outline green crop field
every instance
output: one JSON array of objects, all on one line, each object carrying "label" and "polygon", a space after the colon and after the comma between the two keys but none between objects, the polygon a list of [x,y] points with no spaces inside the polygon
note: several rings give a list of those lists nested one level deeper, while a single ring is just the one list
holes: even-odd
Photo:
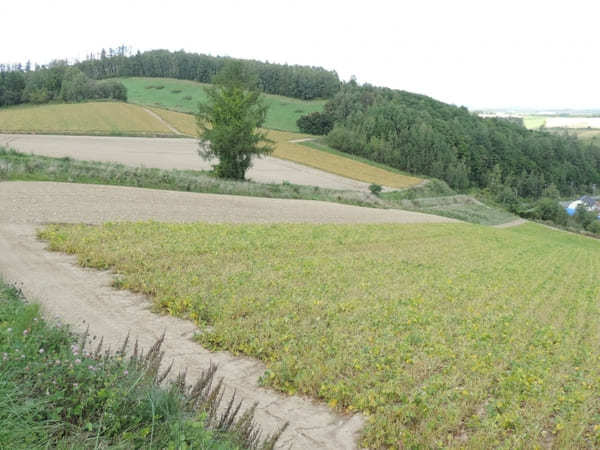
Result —
[{"label": "green crop field", "polygon": [[[120,79],[127,88],[129,101],[148,106],[153,106],[188,113],[197,113],[198,103],[206,99],[204,88],[208,85],[191,81],[166,78],[125,78]],[[274,95],[265,95],[265,100],[269,108],[265,125],[266,128],[286,131],[299,132],[296,122],[300,116],[313,112],[322,110],[326,100],[306,101]]]},{"label": "green crop field", "polygon": [[0,132],[11,133],[52,133],[98,135],[135,135],[158,136],[170,136],[174,134],[166,125],[139,106],[118,102],[91,102],[72,104],[53,104],[33,106],[19,106],[0,109]]},{"label": "green crop field", "polygon": [[150,222],[96,226],[50,226],[41,233],[52,249],[76,254],[81,265],[116,270],[116,286],[152,295],[156,309],[195,320],[204,330],[197,338],[203,345],[259,358],[268,365],[262,383],[285,392],[305,394],[323,400],[340,411],[361,411],[368,417],[361,444],[368,447],[419,448],[597,448],[600,444],[600,283],[600,242],[531,224],[503,230],[466,224],[357,226],[321,225],[253,225],[163,224]]},{"label": "green crop field", "polygon": [[538,129],[544,125],[546,121],[546,117],[542,116],[528,116],[523,118],[523,122],[525,127],[528,129]]}]

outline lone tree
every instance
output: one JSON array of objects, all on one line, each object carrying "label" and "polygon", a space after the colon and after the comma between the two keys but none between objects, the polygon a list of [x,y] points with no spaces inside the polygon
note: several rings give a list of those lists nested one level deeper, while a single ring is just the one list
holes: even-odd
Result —
[{"label": "lone tree", "polygon": [[270,154],[274,148],[268,144],[273,142],[266,137],[266,133],[260,129],[265,120],[267,108],[257,87],[256,78],[238,61],[228,61],[221,70],[212,80],[213,85],[205,89],[208,101],[200,104],[197,119],[200,141],[199,155],[208,160],[216,157],[219,161],[213,168],[217,176],[224,178],[244,179],[246,170],[252,165],[252,155],[260,156]]}]

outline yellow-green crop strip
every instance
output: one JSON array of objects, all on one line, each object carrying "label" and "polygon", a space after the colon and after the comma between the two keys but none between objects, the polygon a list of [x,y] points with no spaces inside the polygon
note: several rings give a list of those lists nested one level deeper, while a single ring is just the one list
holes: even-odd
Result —
[{"label": "yellow-green crop strip", "polygon": [[156,308],[212,326],[198,338],[203,345],[261,358],[268,366],[263,383],[289,393],[299,392],[327,401],[332,407],[345,411],[361,411],[368,416],[361,444],[372,448],[408,446],[423,448],[454,447],[485,448],[600,447],[600,242],[531,224],[503,230],[465,224],[357,226],[323,225],[251,225],[163,224],[150,222],[91,226],[55,225],[40,233],[53,249],[76,254],[83,265],[116,270],[119,286],[154,296]]}]

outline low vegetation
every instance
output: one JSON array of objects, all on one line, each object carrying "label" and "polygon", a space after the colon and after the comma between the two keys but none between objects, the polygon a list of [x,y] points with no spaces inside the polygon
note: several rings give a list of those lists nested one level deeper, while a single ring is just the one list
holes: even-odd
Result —
[{"label": "low vegetation", "polygon": [[0,148],[0,180],[49,181],[84,183],[127,186],[180,191],[279,198],[319,200],[363,206],[385,207],[382,201],[366,193],[355,191],[342,191],[309,186],[297,185],[285,182],[280,184],[271,184],[219,179],[207,172],[196,171],[170,170],[126,166],[121,164],[75,160],[69,157],[57,158],[21,153]]},{"label": "low vegetation", "polygon": [[39,133],[126,136],[130,135],[141,136],[171,136],[175,135],[165,124],[139,106],[118,102],[92,102],[90,103],[64,104],[56,104],[32,106],[26,105],[0,109],[0,132],[7,133]]},{"label": "low vegetation", "polygon": [[38,306],[24,303],[17,291],[0,282],[0,448],[196,448],[211,449],[272,448],[277,436],[260,443],[259,432],[252,424],[252,407],[246,415],[231,415],[223,418],[217,413],[220,385],[211,386],[215,368],[208,369],[192,389],[185,386],[185,377],[180,376],[162,384],[169,372],[160,368],[162,339],[144,354],[138,351],[137,342],[132,353],[127,354],[127,341],[117,353],[105,352],[100,344],[88,349],[85,335],[79,338],[69,333],[67,328],[47,323],[40,317]]},{"label": "low vegetation", "polygon": [[[198,113],[198,103],[206,101],[205,88],[209,85],[192,81],[180,80],[165,78],[124,78],[119,80],[127,87],[129,101],[133,103],[191,114]],[[295,132],[299,131],[296,121],[303,115],[322,110],[325,100],[319,100],[305,101],[276,95],[265,95],[265,104],[269,107],[265,123],[265,128]],[[160,85],[163,89],[157,89]],[[195,135],[195,128],[192,133]]]},{"label": "low vegetation", "polygon": [[198,338],[203,345],[259,358],[269,366],[262,383],[285,392],[306,394],[327,402],[332,408],[347,412],[362,411],[368,418],[361,444],[369,448],[387,447],[516,448],[521,447],[590,448],[600,446],[600,392],[597,369],[600,352],[600,315],[598,273],[600,266],[600,242],[530,224],[502,230],[465,224],[356,226],[314,225],[172,225],[147,223],[94,226],[50,226],[41,233],[52,249],[72,253],[84,266],[115,269],[118,286],[151,295],[158,309],[196,321],[205,331]]}]

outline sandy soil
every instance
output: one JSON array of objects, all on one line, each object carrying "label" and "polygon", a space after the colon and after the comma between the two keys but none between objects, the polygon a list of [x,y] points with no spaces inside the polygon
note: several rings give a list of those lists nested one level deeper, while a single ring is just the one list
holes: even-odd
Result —
[{"label": "sandy soil", "polygon": [[[209,170],[212,164],[199,157],[197,151],[198,145],[197,140],[185,138],[161,138],[82,136],[34,135],[18,135],[0,134],[0,146],[6,146],[22,152],[28,152],[45,156],[60,157],[68,156],[76,159],[109,162],[118,162],[127,165],[171,169]],[[272,157],[267,157],[254,160],[254,165],[247,173],[247,178],[258,182],[271,183],[279,183],[286,181],[295,184],[317,186],[324,188],[367,191],[369,183],[353,180],[296,163]]]},{"label": "sandy soil", "polygon": [[1,182],[0,187],[0,277],[21,287],[28,298],[38,301],[47,317],[57,317],[80,332],[89,327],[92,336],[101,336],[115,349],[130,332],[146,349],[166,330],[165,362],[174,361],[174,373],[187,369],[188,381],[193,381],[211,361],[219,365],[218,376],[223,377],[228,397],[234,390],[247,407],[258,401],[256,420],[265,433],[272,433],[287,421],[291,424],[280,440],[277,448],[310,449],[354,449],[364,421],[361,415],[345,416],[333,413],[327,406],[296,396],[287,396],[258,387],[258,380],[265,370],[264,364],[248,358],[234,357],[224,352],[210,353],[190,339],[197,330],[191,322],[152,313],[149,309],[151,302],[143,296],[111,288],[112,274],[76,266],[74,257],[45,251],[45,244],[36,239],[35,231],[39,224],[51,222],[75,222],[100,223],[109,220],[155,220],[177,222],[204,220],[208,222],[252,222],[381,223],[452,222],[452,219],[410,212],[364,208],[321,202],[173,192],[134,188],[60,183],[26,182]]},{"label": "sandy soil", "polygon": [[397,210],[368,208],[318,201],[278,199],[169,191],[128,187],[46,182],[1,182],[0,187],[0,223],[17,224],[21,223],[36,224],[52,222],[87,223],[101,223],[107,221],[119,221],[152,220],[172,222],[185,222],[202,221],[216,223],[222,222],[283,223],[423,223],[456,222],[452,219],[433,215]]}]

